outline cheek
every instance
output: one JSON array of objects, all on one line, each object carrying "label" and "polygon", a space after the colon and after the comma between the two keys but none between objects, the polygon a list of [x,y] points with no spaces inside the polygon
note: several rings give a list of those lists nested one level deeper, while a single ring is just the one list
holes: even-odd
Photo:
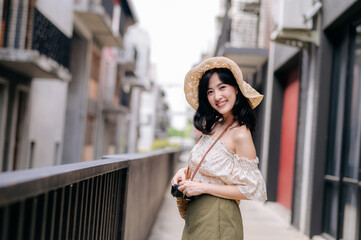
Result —
[{"label": "cheek", "polygon": [[207,96],[207,99],[210,105],[211,104],[212,106],[212,98],[209,96]]},{"label": "cheek", "polygon": [[236,89],[233,95],[233,97],[236,101],[238,92]]}]

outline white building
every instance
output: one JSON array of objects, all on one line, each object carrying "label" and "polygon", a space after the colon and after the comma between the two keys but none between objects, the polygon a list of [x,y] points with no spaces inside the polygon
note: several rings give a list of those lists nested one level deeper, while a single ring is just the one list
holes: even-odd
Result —
[{"label": "white building", "polygon": [[155,67],[150,64],[150,38],[148,33],[138,26],[136,25],[130,27],[125,37],[125,59],[134,59],[135,66],[133,70],[129,69],[125,71],[125,79],[123,83],[123,91],[128,95],[129,110],[128,119],[127,152],[150,151],[154,140],[158,138],[164,138],[166,135],[166,129],[168,124],[167,109],[165,109],[164,94],[161,88],[156,84],[155,80],[156,76],[155,71]]},{"label": "white building", "polygon": [[3,19],[1,27],[0,62],[0,98],[2,99],[0,109],[0,170],[5,171],[52,165],[61,162],[66,100],[68,82],[71,78],[69,67],[70,46],[73,30],[73,0],[64,0],[61,4],[53,0],[38,0],[34,6],[30,1],[0,1],[0,15],[10,16]]},{"label": "white building", "polygon": [[[113,128],[120,128],[107,120],[117,118],[125,110],[119,106],[122,66],[118,64],[113,50],[105,47],[114,47],[121,48],[124,35],[127,27],[135,22],[133,10],[128,1],[118,1],[108,0],[98,1],[84,0],[80,1],[70,0],[58,1],[52,0],[0,1],[0,16],[8,16],[3,18],[0,27],[0,167],[0,171],[6,171],[96,159],[107,153],[115,153],[118,143]],[[110,94],[104,94],[111,88]]]}]

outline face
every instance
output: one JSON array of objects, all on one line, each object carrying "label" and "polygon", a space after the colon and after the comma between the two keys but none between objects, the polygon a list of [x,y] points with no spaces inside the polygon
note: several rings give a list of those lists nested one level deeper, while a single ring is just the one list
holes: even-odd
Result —
[{"label": "face", "polygon": [[232,110],[236,100],[237,89],[234,87],[228,84],[223,83],[219,78],[217,73],[213,73],[213,74],[210,78],[208,86],[207,95],[208,100],[211,106],[217,111],[225,117],[230,114],[232,114]]}]

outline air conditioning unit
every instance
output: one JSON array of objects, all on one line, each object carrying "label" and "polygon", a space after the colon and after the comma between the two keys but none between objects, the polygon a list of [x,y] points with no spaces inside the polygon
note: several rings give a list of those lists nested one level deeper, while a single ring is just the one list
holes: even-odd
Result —
[{"label": "air conditioning unit", "polygon": [[278,5],[275,9],[274,14],[274,19],[276,23],[276,29],[272,32],[271,36],[271,40],[284,44],[290,45],[296,47],[305,47],[306,43],[312,43],[319,46],[320,39],[319,41],[320,35],[319,33],[320,29],[319,22],[320,24],[320,19],[315,20],[317,26],[313,26],[314,23],[313,18],[318,12],[322,6],[321,2],[312,0],[279,0]]}]

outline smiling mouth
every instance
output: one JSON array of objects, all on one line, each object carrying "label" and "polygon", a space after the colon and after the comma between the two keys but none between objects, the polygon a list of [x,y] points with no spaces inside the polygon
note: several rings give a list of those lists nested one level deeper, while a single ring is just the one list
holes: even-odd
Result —
[{"label": "smiling mouth", "polygon": [[215,105],[217,105],[217,107],[221,108],[225,106],[226,105],[226,101],[221,101],[223,102],[219,102]]}]

